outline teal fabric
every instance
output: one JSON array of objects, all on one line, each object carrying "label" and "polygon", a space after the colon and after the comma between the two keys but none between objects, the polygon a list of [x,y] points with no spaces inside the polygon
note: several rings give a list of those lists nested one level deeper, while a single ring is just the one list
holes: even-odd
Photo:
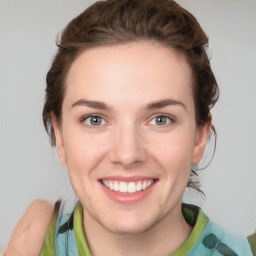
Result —
[{"label": "teal fabric", "polygon": [[249,243],[248,243],[247,239],[225,232],[222,228],[215,224],[209,221],[207,225],[203,231],[195,244],[189,253],[188,256],[200,255],[209,256],[248,256],[252,256],[252,254]]},{"label": "teal fabric", "polygon": [[[222,228],[210,221],[205,215],[200,208],[192,205],[188,205],[184,204],[182,210],[184,217],[189,224],[194,226],[190,235],[186,242],[175,252],[169,255],[170,256],[214,256],[253,256],[247,239],[225,232]],[[82,207],[79,201],[74,212],[70,214],[65,214],[63,215],[59,213],[56,223],[55,230],[55,248],[56,256],[61,256],[65,255],[74,256],[92,256],[83,231]]]},{"label": "teal fabric", "polygon": [[[78,252],[75,235],[74,228],[68,228],[67,224],[71,222],[74,217],[70,214],[67,214],[63,215],[59,215],[59,216],[56,223],[55,234],[55,246],[56,256],[61,256],[66,255],[66,251],[67,252],[69,253],[67,255],[71,256],[75,256],[79,255]],[[62,226],[63,231],[60,231],[60,230]],[[67,229],[64,228],[66,225]]]}]

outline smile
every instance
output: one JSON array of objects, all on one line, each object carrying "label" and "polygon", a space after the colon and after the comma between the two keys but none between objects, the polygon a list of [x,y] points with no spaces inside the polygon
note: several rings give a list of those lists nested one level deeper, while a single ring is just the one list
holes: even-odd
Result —
[{"label": "smile", "polygon": [[132,182],[128,182],[112,180],[103,180],[105,179],[101,180],[101,181],[103,185],[113,191],[123,193],[127,193],[132,194],[140,191],[145,190],[151,186],[154,182],[154,180],[153,179],[149,180],[145,180]]}]

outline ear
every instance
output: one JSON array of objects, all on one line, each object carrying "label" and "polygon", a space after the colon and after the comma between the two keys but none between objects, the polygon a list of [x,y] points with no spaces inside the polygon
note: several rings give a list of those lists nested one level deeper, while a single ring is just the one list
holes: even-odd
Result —
[{"label": "ear", "polygon": [[57,120],[56,116],[52,111],[51,116],[52,122],[54,130],[56,141],[56,151],[61,163],[61,164],[66,165],[66,158],[64,146],[62,133],[61,128]]},{"label": "ear", "polygon": [[197,131],[195,143],[193,156],[192,161],[192,165],[198,164],[202,158],[204,153],[205,147],[207,142],[211,127],[212,119],[211,115],[209,114],[210,116],[208,117],[210,117],[208,122],[202,126],[197,128]]}]

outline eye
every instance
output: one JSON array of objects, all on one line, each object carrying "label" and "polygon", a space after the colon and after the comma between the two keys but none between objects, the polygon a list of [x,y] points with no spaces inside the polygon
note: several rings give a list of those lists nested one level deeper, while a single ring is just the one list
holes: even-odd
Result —
[{"label": "eye", "polygon": [[170,123],[174,121],[168,116],[164,115],[157,115],[159,116],[155,116],[150,122],[151,125],[155,125],[160,126],[168,125]]},{"label": "eye", "polygon": [[85,117],[82,121],[88,126],[99,126],[105,124],[106,124],[106,122],[102,117],[98,116],[89,116]]}]

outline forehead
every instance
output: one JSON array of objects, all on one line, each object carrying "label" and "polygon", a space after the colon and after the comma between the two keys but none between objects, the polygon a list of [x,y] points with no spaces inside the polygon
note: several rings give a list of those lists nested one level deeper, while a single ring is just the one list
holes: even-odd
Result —
[{"label": "forehead", "polygon": [[143,102],[157,100],[161,97],[181,98],[192,97],[192,71],[185,58],[174,50],[170,48],[157,43],[147,42],[138,42],[134,43],[110,46],[104,46],[96,47],[84,50],[77,58],[71,66],[66,83],[67,84],[65,100],[74,100],[80,97],[92,98],[96,100],[110,101],[127,99],[127,100]]}]

